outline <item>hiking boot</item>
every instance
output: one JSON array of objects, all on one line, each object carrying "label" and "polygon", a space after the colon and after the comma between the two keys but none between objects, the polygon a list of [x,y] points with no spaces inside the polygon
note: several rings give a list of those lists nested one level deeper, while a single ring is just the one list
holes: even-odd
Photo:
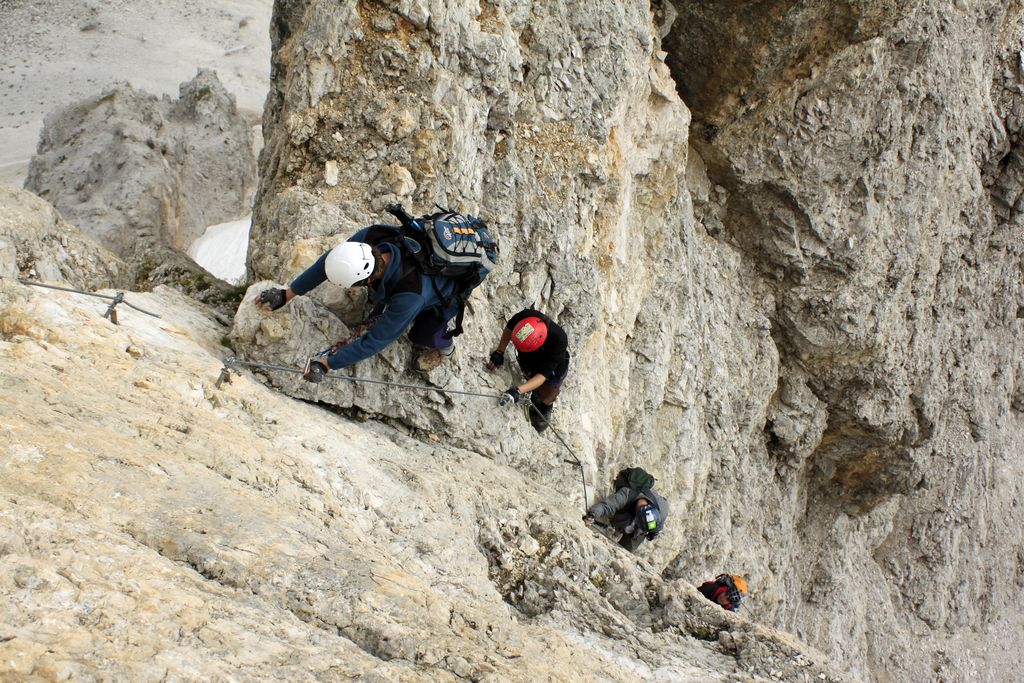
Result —
[{"label": "hiking boot", "polygon": [[530,421],[532,426],[538,433],[542,433],[548,428],[553,406],[546,406],[542,404],[538,406],[535,402],[536,409],[530,409]]},{"label": "hiking boot", "polygon": [[453,355],[455,348],[454,343],[450,346],[443,349],[435,349],[437,348],[428,349],[419,354],[416,360],[416,367],[420,372],[428,373],[440,366],[445,360]]}]

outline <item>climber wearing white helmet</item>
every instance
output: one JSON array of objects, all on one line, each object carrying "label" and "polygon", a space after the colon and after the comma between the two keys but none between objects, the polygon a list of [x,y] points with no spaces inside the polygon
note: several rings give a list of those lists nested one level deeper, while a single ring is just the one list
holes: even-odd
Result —
[{"label": "climber wearing white helmet", "polygon": [[455,285],[448,277],[426,275],[419,264],[393,241],[400,229],[393,226],[375,225],[358,231],[345,242],[324,253],[318,260],[293,280],[287,289],[268,289],[261,292],[253,302],[266,310],[278,310],[296,296],[305,294],[327,280],[341,287],[366,286],[369,301],[373,306],[369,324],[356,338],[334,347],[328,356],[312,358],[303,376],[310,382],[320,382],[328,370],[348,367],[381,351],[408,329],[412,343],[429,348],[416,361],[420,369],[429,370],[454,351],[454,344],[448,332],[448,321],[456,315],[458,306],[451,303]]},{"label": "climber wearing white helmet", "polygon": [[324,267],[325,273],[328,280],[337,285],[347,288],[363,282],[373,275],[377,265],[377,259],[370,245],[362,242],[346,242],[328,251]]}]

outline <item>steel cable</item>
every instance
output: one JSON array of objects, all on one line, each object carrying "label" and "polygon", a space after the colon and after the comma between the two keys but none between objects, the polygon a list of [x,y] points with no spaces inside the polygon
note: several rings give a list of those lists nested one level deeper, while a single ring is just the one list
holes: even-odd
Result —
[{"label": "steel cable", "polygon": [[[421,391],[434,391],[444,394],[452,394],[494,399],[500,399],[502,394],[493,394],[441,388],[424,385],[407,384],[368,378],[335,375],[325,375],[326,379],[343,380],[356,383],[367,383]],[[588,507],[589,501],[585,478],[584,466],[572,449],[562,437],[553,427],[548,419],[531,401],[529,406],[547,426],[572,457],[574,461],[563,461],[579,468],[583,487],[583,495],[584,509]],[[217,382],[218,388],[227,377],[228,371],[239,366],[277,370],[289,373],[302,375],[303,371],[298,368],[271,364],[243,361],[233,357],[224,359],[224,368]]]},{"label": "steel cable", "polygon": [[155,318],[161,318],[158,314],[153,313],[132,304],[125,300],[122,292],[118,292],[117,296],[106,295],[93,292],[89,292],[67,287],[58,286],[20,278],[16,278],[18,282],[25,285],[51,289],[55,290],[68,292],[110,300],[116,304],[121,303],[137,311]]}]

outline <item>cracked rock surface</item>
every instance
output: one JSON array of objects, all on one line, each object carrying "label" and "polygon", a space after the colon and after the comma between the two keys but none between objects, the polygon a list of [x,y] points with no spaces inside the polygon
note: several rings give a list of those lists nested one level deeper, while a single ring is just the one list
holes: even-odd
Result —
[{"label": "cracked rock surface", "polygon": [[[98,288],[121,272],[117,261],[82,245],[52,210],[11,194],[0,213],[34,220],[31,232],[0,221],[0,432],[0,662],[14,679],[719,680],[1017,681],[1020,659],[1005,635],[1024,631],[1024,265],[1024,156],[1024,6],[997,0],[811,2],[469,2],[278,0],[271,25],[273,52],[245,299],[229,328],[212,310],[165,287],[129,297],[162,319],[126,313],[116,328],[101,317],[103,303],[15,286],[5,275],[33,266]],[[246,371],[216,388],[225,355],[294,367],[347,333],[364,315],[361,298],[326,286],[270,315],[250,304],[259,288],[284,282],[395,200],[422,214],[436,202],[482,215],[500,238],[502,261],[476,294],[455,357],[424,375],[409,370],[415,351],[406,340],[315,387],[279,370]],[[508,316],[529,303],[549,312],[568,332],[573,361],[549,431],[539,438],[519,414],[462,391],[496,395],[519,378],[511,367],[491,375],[482,366]],[[578,520],[585,504],[607,494],[617,469],[637,463],[652,471],[674,511],[660,538],[630,556]],[[693,585],[724,571],[744,574],[752,589],[740,615],[728,614],[700,596]],[[584,465],[585,490],[558,435]],[[351,380],[415,383],[414,389]]]},{"label": "cracked rock surface", "polygon": [[0,362],[6,370],[0,386],[0,499],[0,660],[4,674],[18,679],[253,680],[636,680],[849,680],[820,653],[791,637],[726,613],[704,599],[689,582],[666,580],[649,564],[578,524],[570,501],[487,457],[439,441],[431,446],[377,422],[358,423],[272,390],[246,372],[217,387],[224,329],[204,308],[168,287],[129,296],[161,319],[125,312],[118,327],[102,318],[92,300],[65,293],[38,292],[4,282],[0,291]]},{"label": "cracked rock surface", "polygon": [[[421,378],[408,371],[413,350],[403,341],[350,372],[354,376],[498,393],[514,378],[480,370],[506,316],[531,303],[553,315],[570,335],[573,364],[552,423],[584,464],[592,495],[604,495],[620,466],[643,464],[678,510],[660,540],[639,553],[671,579],[693,582],[727,570],[744,573],[757,589],[749,613],[819,646],[852,674],[869,680],[959,679],[1006,680],[1011,654],[987,643],[991,635],[1024,627],[1021,488],[1024,428],[1019,135],[1024,86],[1020,3],[863,0],[834,7],[812,2],[494,3],[336,2],[277,2],[272,32],[273,68],[249,268],[254,283],[286,282],[322,252],[361,226],[379,221],[392,200],[423,213],[438,201],[482,215],[499,235],[503,261],[474,296],[468,329],[452,362]],[[582,505],[582,488],[559,443],[469,399],[421,397],[341,382],[312,391],[293,376],[270,378],[282,391],[490,456]],[[326,287],[272,317],[241,307],[231,341],[246,358],[293,363],[343,337],[361,315],[360,302]],[[528,611],[551,604],[551,598],[499,563],[491,570]]]}]

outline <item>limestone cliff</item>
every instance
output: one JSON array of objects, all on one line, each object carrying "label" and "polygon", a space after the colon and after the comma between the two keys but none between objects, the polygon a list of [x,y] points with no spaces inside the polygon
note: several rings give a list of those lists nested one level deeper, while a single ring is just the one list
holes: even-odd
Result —
[{"label": "limestone cliff", "polygon": [[91,290],[99,288],[125,286],[128,282],[127,267],[121,260],[65,220],[53,206],[28,192],[0,186],[0,277],[62,282],[73,287]]},{"label": "limestone cliff", "polygon": [[[709,233],[739,253],[772,297],[772,334],[780,359],[777,388],[766,408],[762,450],[786,492],[798,492],[779,521],[792,528],[786,550],[770,560],[780,600],[770,611],[772,618],[880,681],[891,677],[1011,680],[1017,676],[1004,654],[984,642],[1006,629],[1020,630],[1022,579],[1020,515],[1022,432],[1022,228],[1015,208],[1021,192],[1019,145],[1024,36],[1020,3],[853,3],[839,10],[814,3],[765,3],[749,14],[736,3],[686,3],[666,39],[674,74],[695,115],[690,137],[705,163],[710,183],[697,214]],[[740,63],[720,58],[727,44],[767,46],[741,52]],[[702,40],[712,26],[722,41]],[[903,638],[922,639],[919,647],[907,648]]]},{"label": "limestone cliff", "polygon": [[123,84],[50,113],[45,122],[38,149],[30,164],[26,187],[53,204],[64,216],[128,262],[131,276],[142,288],[167,283],[214,304],[230,297],[230,288],[197,265],[183,252],[208,226],[247,215],[255,188],[256,174],[250,128],[214,72],[203,69],[190,81],[181,85],[179,99],[157,97]]},{"label": "limestone cliff", "polygon": [[663,579],[656,565],[632,556],[579,522],[573,499],[488,458],[441,441],[424,441],[377,422],[359,423],[269,389],[246,373],[218,386],[225,330],[206,308],[165,286],[129,297],[160,319],[125,310],[119,326],[106,321],[96,300],[68,293],[28,288],[4,278],[0,283],[0,673],[3,680],[488,681],[584,680],[851,681],[820,653],[789,635],[725,612],[701,597],[689,581]]},{"label": "limestone cliff", "polygon": [[[0,196],[0,497],[0,676],[18,679],[263,680],[723,680],[1015,681],[1021,676],[1012,637],[1024,628],[1024,457],[1024,220],[1019,209],[1024,188],[1024,6],[995,0],[810,2],[522,2],[277,0],[272,28],[273,69],[249,262],[250,290],[229,331],[208,308],[166,287],[133,297],[161,319],[126,313],[114,327],[93,299],[24,288],[13,274],[66,280],[87,287],[116,286],[127,266],[83,238],[50,207],[15,192]],[[423,377],[412,372],[407,340],[316,387],[278,370],[238,374],[215,386],[226,355],[293,366],[346,334],[363,313],[360,298],[326,286],[269,315],[250,301],[270,281],[284,282],[395,200],[420,213],[436,202],[482,215],[500,236],[502,262],[476,294],[454,359]],[[539,438],[518,413],[462,391],[497,395],[517,377],[481,367],[506,317],[527,303],[549,311],[571,335],[573,364],[548,433]],[[675,511],[660,539],[630,556],[578,518],[625,464],[641,464],[657,476]],[[740,615],[727,614],[698,595],[693,585],[724,570],[745,574],[753,590]],[[367,383],[362,379],[432,386],[427,390]],[[570,454],[584,462],[586,497]]]},{"label": "limestone cliff", "polygon": [[[1024,441],[1020,165],[1022,11],[1019,3],[977,2],[735,3],[331,2],[277,2],[273,30],[273,84],[264,117],[265,140],[249,267],[252,279],[284,282],[356,228],[382,219],[382,206],[397,199],[422,212],[436,202],[479,212],[500,234],[503,263],[479,291],[455,361],[427,378],[441,388],[501,391],[512,379],[480,370],[506,316],[531,302],[551,313],[571,333],[574,361],[553,425],[586,464],[588,479],[601,495],[618,466],[638,461],[654,471],[679,512],[661,540],[641,554],[671,578],[691,580],[729,568],[747,574],[756,588],[750,615],[800,635],[859,677],[875,680],[1007,679],[1012,654],[987,642],[1024,623],[1020,490]],[[581,509],[582,492],[561,446],[474,399],[423,397],[342,381],[312,389],[291,377],[271,377],[282,390],[496,457],[530,479],[544,479]],[[245,306],[235,320],[234,344],[249,357],[294,363],[338,338],[360,317],[359,303],[326,289],[267,319]],[[357,376],[408,381],[409,348],[404,342],[354,370]]]}]

